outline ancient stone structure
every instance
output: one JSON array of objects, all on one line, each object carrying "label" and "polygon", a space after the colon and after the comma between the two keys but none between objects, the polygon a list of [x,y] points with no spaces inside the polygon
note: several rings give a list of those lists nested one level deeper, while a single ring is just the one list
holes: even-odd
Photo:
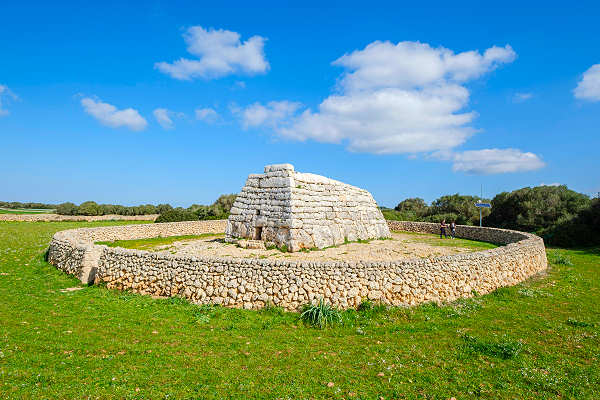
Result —
[{"label": "ancient stone structure", "polygon": [[265,242],[270,242],[279,247],[285,246],[290,251],[298,251],[305,248],[322,248],[360,239],[368,239],[390,237],[390,232],[383,216],[372,196],[368,191],[315,174],[295,172],[291,164],[266,165],[263,174],[250,174],[241,192],[237,197],[230,213],[226,230],[226,240],[248,239]]},{"label": "ancient stone structure", "polygon": [[[323,299],[338,308],[357,307],[364,298],[396,306],[414,305],[425,302],[444,302],[480,294],[485,294],[504,286],[514,285],[548,268],[543,240],[532,234],[502,229],[458,226],[456,232],[459,237],[505,244],[500,247],[483,251],[440,257],[405,259],[396,261],[324,262],[271,259],[246,259],[185,256],[95,245],[96,241],[137,239],[147,237],[220,233],[224,231],[227,221],[196,221],[184,222],[74,229],[56,233],[51,242],[47,260],[64,271],[76,275],[84,282],[105,282],[109,288],[116,288],[157,296],[183,296],[198,304],[219,304],[230,307],[257,309],[271,303],[293,311],[305,304]],[[431,223],[387,221],[391,230],[438,233],[439,225]]]}]

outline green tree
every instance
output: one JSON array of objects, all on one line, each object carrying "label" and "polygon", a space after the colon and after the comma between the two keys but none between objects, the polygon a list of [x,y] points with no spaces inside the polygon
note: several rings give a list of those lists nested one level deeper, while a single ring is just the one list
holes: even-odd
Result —
[{"label": "green tree", "polygon": [[560,186],[548,186],[528,187],[510,192],[504,192],[496,195],[492,201],[492,208],[491,213],[485,220],[487,225],[536,233],[540,235],[546,234],[554,229],[558,225],[564,224],[576,216],[583,210],[590,206],[590,200],[588,196],[568,189],[565,185]]},{"label": "green tree", "polygon": [[101,213],[101,209],[99,205],[95,202],[93,201],[87,201],[85,202],[80,204],[78,208],[78,214],[81,215],[93,216],[100,215]]},{"label": "green tree", "polygon": [[403,212],[411,212],[418,216],[422,216],[427,214],[429,207],[422,198],[407,198],[399,203],[395,208],[396,211]]},{"label": "green tree", "polygon": [[[434,201],[429,209],[427,220],[431,220],[435,222],[441,221],[439,215],[444,215],[442,219],[450,220],[455,218],[456,223],[459,224],[474,225],[479,223],[479,209],[474,205],[479,199],[485,202],[490,200],[482,199],[477,196],[462,195],[458,194],[446,195],[439,198]],[[483,209],[483,217],[487,216],[491,211],[488,209]]]},{"label": "green tree", "polygon": [[56,206],[56,213],[62,215],[77,215],[78,213],[78,206],[73,203],[69,202],[65,202],[60,204]]}]

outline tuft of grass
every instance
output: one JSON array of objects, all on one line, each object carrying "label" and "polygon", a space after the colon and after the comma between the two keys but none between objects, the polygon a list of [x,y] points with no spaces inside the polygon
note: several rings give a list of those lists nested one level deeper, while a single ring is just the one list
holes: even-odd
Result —
[{"label": "tuft of grass", "polygon": [[596,325],[593,323],[577,320],[569,317],[566,323],[571,326],[576,327],[593,327]]},{"label": "tuft of grass", "polygon": [[493,341],[485,340],[469,335],[463,335],[462,337],[464,349],[468,351],[494,357],[505,359],[511,359],[517,356],[521,351],[523,346],[521,342],[510,339],[506,337],[499,341]]},{"label": "tuft of grass", "polygon": [[322,297],[317,304],[308,304],[304,306],[300,318],[302,320],[310,325],[318,327],[321,329],[328,326],[342,323],[342,317],[340,312],[329,304],[325,303]]},{"label": "tuft of grass", "polygon": [[363,299],[357,308],[357,311],[361,312],[368,311],[372,310],[374,306],[372,301],[365,299]]},{"label": "tuft of grass", "polygon": [[552,257],[551,258],[551,263],[558,265],[561,265],[572,266],[573,264],[570,258],[560,253],[554,253]]}]

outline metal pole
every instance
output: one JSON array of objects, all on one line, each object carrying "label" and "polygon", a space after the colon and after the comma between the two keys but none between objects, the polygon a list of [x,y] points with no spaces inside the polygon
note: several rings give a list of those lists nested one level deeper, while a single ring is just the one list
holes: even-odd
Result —
[{"label": "metal pole", "polygon": [[479,207],[480,211],[480,227],[482,227],[482,211],[481,207]]}]

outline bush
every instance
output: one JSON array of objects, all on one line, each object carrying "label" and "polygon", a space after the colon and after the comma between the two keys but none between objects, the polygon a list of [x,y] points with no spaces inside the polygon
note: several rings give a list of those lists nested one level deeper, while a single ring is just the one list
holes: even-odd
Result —
[{"label": "bush", "polygon": [[568,219],[564,219],[548,230],[544,237],[547,243],[555,246],[566,247],[589,246],[600,245],[600,234],[597,233],[600,226],[600,199],[591,200],[589,207],[582,209],[575,217]]},{"label": "bush", "polygon": [[490,215],[484,219],[486,225],[535,233],[542,236],[551,235],[558,225],[565,225],[583,210],[590,206],[590,200],[588,196],[571,190],[564,186],[540,186],[532,188],[528,187],[511,192],[504,192],[496,195],[492,201],[492,209]]},{"label": "bush", "polygon": [[[479,200],[486,202],[490,200],[482,199],[477,196],[460,195],[456,194],[443,196],[435,200],[430,207],[425,220],[433,222],[440,222],[445,218],[447,222],[454,220],[457,224],[468,225],[479,225],[479,210],[474,204]],[[484,217],[490,213],[490,209],[482,209]]]},{"label": "bush", "polygon": [[75,204],[70,202],[65,202],[67,203],[62,203],[56,206],[56,213],[62,215],[77,215],[78,213],[78,208]]},{"label": "bush", "polygon": [[77,212],[79,215],[94,216],[101,215],[101,209],[99,205],[95,202],[93,201],[86,201],[79,206]]},{"label": "bush", "polygon": [[161,214],[171,210],[174,208],[169,204],[159,204],[156,208],[157,213]]},{"label": "bush", "polygon": [[412,213],[417,216],[422,216],[427,214],[429,210],[429,207],[422,198],[408,198],[399,203],[395,208],[396,211],[403,212],[407,212]]},{"label": "bush", "polygon": [[169,222],[194,221],[198,221],[198,216],[193,212],[181,209],[174,209],[165,212],[159,215],[159,216],[155,221],[156,223]]}]

